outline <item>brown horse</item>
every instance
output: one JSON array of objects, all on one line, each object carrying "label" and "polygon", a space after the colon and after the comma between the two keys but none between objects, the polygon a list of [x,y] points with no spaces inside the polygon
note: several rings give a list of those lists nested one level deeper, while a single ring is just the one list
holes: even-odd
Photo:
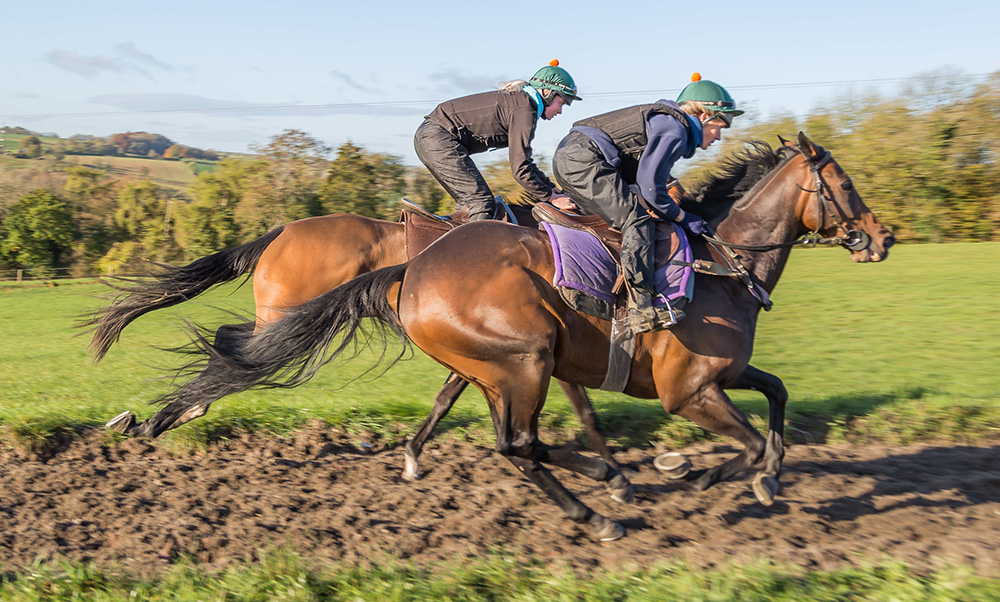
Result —
[{"label": "brown horse", "polygon": [[[305,302],[362,274],[407,261],[407,251],[404,224],[348,214],[335,214],[296,221],[282,226],[251,242],[204,257],[182,267],[160,265],[150,278],[129,279],[130,285],[112,285],[123,293],[106,306],[92,313],[84,325],[94,327],[90,348],[99,363],[128,324],[150,311],[170,307],[191,299],[217,285],[252,275],[256,321],[223,326],[216,331],[215,343],[221,346],[239,333],[258,332],[268,324],[278,321],[286,309]],[[419,478],[418,458],[424,444],[467,386],[469,382],[450,374],[436,397],[432,411],[405,446],[404,478],[415,480]],[[124,434],[154,438],[207,413],[206,407],[165,407],[145,421],[137,422],[134,413],[126,411],[109,421],[107,427]],[[583,387],[559,382],[586,430],[591,446],[612,465],[618,467],[599,428],[596,415]],[[528,207],[509,205],[510,212],[518,223],[537,226]],[[411,248],[410,255],[420,250]]]},{"label": "brown horse", "polygon": [[[608,541],[625,533],[619,524],[594,512],[563,487],[543,464],[566,468],[604,482],[614,493],[623,491],[623,476],[601,460],[543,444],[536,432],[550,377],[592,388],[600,385],[608,368],[609,322],[571,311],[552,284],[554,265],[548,237],[541,231],[479,222],[452,231],[408,263],[367,273],[286,313],[276,325],[222,349],[197,336],[194,343],[217,363],[169,395],[173,405],[201,405],[230,393],[256,386],[293,386],[304,382],[355,338],[364,317],[374,317],[385,331],[391,330],[479,388],[487,400],[496,430],[498,450],[577,522],[589,524],[594,538]],[[707,430],[739,440],[745,448],[733,458],[710,469],[691,472],[687,478],[693,487],[701,490],[750,468],[756,470],[754,493],[765,505],[773,500],[784,454],[782,440],[786,391],[780,379],[749,365],[760,304],[739,279],[699,276],[686,318],[670,330],[638,335],[626,393],[639,398],[658,398],[667,412],[682,415]],[[790,243],[810,232],[827,237],[842,231],[854,262],[882,261],[895,240],[865,205],[851,181],[829,153],[800,133],[797,146],[786,142],[778,152],[757,144],[736,161],[766,166],[766,173],[742,198],[713,202],[711,186],[705,191],[698,211],[724,240],[749,250],[744,265],[768,293],[774,288],[790,255]],[[753,389],[763,392],[770,402],[769,435],[765,440],[726,395],[723,389]],[[717,189],[737,189],[723,177]],[[338,348],[328,348],[338,334],[343,337]]]}]

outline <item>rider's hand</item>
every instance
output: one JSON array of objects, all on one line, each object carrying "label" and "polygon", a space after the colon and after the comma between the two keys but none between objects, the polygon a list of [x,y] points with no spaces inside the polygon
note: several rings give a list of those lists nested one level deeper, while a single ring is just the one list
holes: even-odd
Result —
[{"label": "rider's hand", "polygon": [[557,208],[563,211],[570,211],[578,209],[576,205],[568,195],[559,193],[553,193],[548,202]]},{"label": "rider's hand", "polygon": [[677,223],[690,233],[700,236],[708,235],[708,227],[707,223],[697,216],[687,212],[685,212],[681,219],[677,220]]}]

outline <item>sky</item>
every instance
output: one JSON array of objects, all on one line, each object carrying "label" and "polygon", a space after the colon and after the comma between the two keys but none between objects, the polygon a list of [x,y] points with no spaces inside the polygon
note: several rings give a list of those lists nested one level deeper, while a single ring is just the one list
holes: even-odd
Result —
[{"label": "sky", "polygon": [[[128,131],[157,132],[180,144],[219,151],[245,152],[287,129],[300,129],[334,149],[349,141],[368,151],[393,154],[409,165],[418,165],[411,137],[424,116],[443,100],[492,89],[500,82],[527,78],[555,57],[575,79],[582,98],[553,120],[539,123],[533,147],[536,154],[549,157],[575,120],[623,107],[677,96],[694,71],[728,89],[751,121],[789,114],[801,117],[846,95],[900,93],[904,80],[937,72],[979,76],[1000,70],[1000,3],[995,0],[913,0],[907,3],[848,0],[833,2],[778,1],[734,2],[537,1],[533,2],[351,1],[109,0],[0,0],[0,13],[5,51],[0,57],[0,124],[68,137],[77,133],[101,136]],[[477,163],[492,160],[489,154],[476,156]]]}]

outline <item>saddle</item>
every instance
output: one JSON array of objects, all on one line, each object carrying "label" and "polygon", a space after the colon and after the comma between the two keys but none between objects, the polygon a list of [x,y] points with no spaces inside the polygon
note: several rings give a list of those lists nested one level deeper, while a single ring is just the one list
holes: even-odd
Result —
[{"label": "saddle", "polygon": [[582,215],[566,213],[546,202],[539,202],[532,208],[532,214],[539,223],[544,222],[589,232],[598,238],[601,242],[617,260],[620,256],[622,244],[622,236],[620,231],[612,227],[597,215]]},{"label": "saddle", "polygon": [[[400,222],[404,224],[406,253],[408,261],[414,257],[443,235],[452,230],[471,221],[468,208],[464,207],[458,208],[453,214],[442,216],[430,212],[404,197],[401,201],[401,211]],[[502,211],[502,218],[498,221],[517,223],[514,214],[501,196],[496,196],[495,200],[498,212]]]}]

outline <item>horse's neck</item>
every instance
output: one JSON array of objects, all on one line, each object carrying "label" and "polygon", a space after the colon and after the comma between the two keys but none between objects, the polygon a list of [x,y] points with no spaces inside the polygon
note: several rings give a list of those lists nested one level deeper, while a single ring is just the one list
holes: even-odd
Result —
[{"label": "horse's neck", "polygon": [[[769,245],[789,242],[801,237],[804,228],[797,206],[803,194],[797,173],[792,164],[794,160],[785,164],[771,177],[753,189],[742,199],[736,203],[716,229],[721,239],[735,244],[752,245]],[[757,279],[769,293],[773,291],[789,257],[791,247],[784,247],[769,251],[737,251],[743,264]]]}]

